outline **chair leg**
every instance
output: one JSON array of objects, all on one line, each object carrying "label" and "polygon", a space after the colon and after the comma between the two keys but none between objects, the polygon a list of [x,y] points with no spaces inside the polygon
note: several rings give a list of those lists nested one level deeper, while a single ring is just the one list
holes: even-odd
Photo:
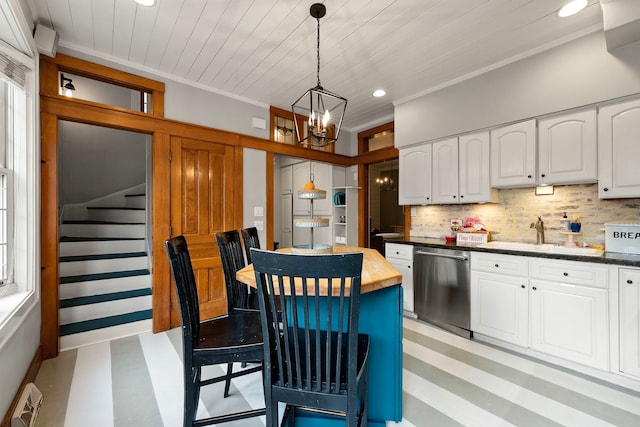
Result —
[{"label": "chair leg", "polygon": [[200,368],[193,368],[185,370],[184,381],[184,402],[183,423],[184,427],[191,427],[196,417],[200,391]]},{"label": "chair leg", "polygon": [[224,394],[224,398],[228,397],[229,396],[229,392],[231,381],[231,375],[233,371],[233,363],[228,363],[227,368],[227,372],[226,376]]}]

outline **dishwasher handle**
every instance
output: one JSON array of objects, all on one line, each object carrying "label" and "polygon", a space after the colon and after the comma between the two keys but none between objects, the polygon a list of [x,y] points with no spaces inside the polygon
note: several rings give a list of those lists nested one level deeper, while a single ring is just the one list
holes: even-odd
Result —
[{"label": "dishwasher handle", "polygon": [[454,255],[439,253],[431,252],[419,251],[419,250],[415,252],[415,254],[420,255],[424,255],[436,257],[441,257],[454,259],[458,260],[467,261],[469,260],[469,257],[465,255]]}]

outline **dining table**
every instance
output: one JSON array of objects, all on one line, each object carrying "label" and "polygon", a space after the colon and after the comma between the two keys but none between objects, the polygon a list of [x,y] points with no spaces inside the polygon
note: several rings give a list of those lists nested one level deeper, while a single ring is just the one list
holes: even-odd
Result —
[{"label": "dining table", "polygon": [[[402,421],[402,325],[403,303],[402,276],[376,249],[341,245],[331,247],[331,253],[335,254],[355,252],[363,252],[359,322],[359,332],[369,335],[370,341],[368,391],[368,425],[384,427],[387,421]],[[309,417],[301,419],[297,415],[295,424],[312,427],[317,426],[341,425],[335,419],[319,417],[311,412]],[[250,264],[237,272],[235,279],[256,289],[256,280],[253,266]],[[277,252],[296,252],[291,248],[280,248]]]}]

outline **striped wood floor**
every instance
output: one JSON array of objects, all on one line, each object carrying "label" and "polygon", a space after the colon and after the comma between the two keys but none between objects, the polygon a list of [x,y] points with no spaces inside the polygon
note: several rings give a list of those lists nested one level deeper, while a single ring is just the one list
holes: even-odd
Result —
[{"label": "striped wood floor", "polygon": [[[420,322],[404,318],[403,422],[389,426],[533,426],[640,426],[640,394],[613,387],[523,358],[474,341],[463,339]],[[62,352],[58,358],[44,361],[35,383],[45,396],[36,426],[43,427],[182,426],[181,347],[179,329],[167,333],[155,334],[148,333]],[[200,412],[204,415],[241,407],[259,407],[264,405],[260,374],[235,379],[231,397],[221,400],[222,391],[214,386],[201,395]],[[237,426],[264,426],[264,418],[240,421]],[[219,367],[211,367],[208,372],[221,371]]]}]

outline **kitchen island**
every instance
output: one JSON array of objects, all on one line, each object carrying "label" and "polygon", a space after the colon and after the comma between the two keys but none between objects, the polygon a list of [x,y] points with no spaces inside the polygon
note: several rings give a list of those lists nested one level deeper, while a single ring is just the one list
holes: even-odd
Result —
[{"label": "kitchen island", "polygon": [[[402,290],[401,285],[402,275],[375,249],[346,246],[333,246],[333,253],[364,252],[361,285],[359,331],[369,335],[370,341],[368,391],[368,425],[373,426],[384,426],[386,421],[402,421]],[[239,281],[256,288],[253,266],[250,265],[238,271],[236,277]],[[332,420],[309,418],[303,425],[333,425]],[[290,252],[292,248],[282,248],[279,252]]]}]

